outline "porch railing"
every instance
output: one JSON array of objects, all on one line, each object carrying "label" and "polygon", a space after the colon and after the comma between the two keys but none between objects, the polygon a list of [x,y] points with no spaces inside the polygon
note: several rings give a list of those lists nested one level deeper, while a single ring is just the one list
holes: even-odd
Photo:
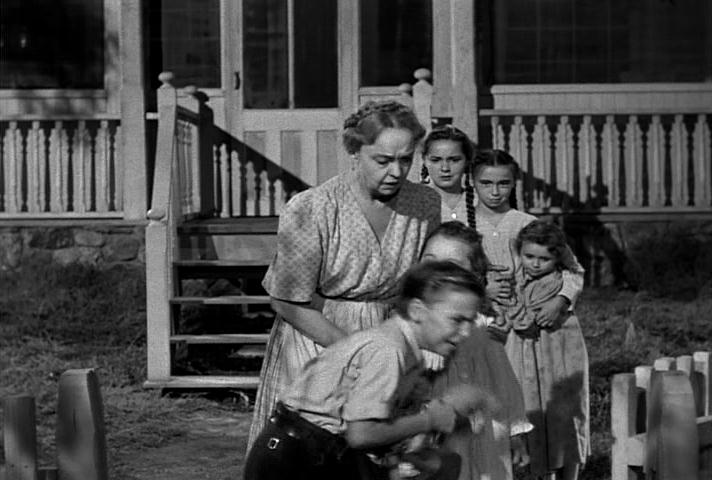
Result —
[{"label": "porch railing", "polygon": [[43,217],[122,217],[123,187],[123,170],[121,150],[121,129],[119,116],[94,116],[89,117],[71,116],[53,117],[0,119],[0,139],[2,143],[0,150],[0,218]]},{"label": "porch railing", "polygon": [[[533,213],[558,212],[629,213],[699,211],[712,209],[712,153],[710,131],[712,120],[712,106],[701,106],[697,108],[593,111],[572,109],[542,110],[479,110],[479,144],[509,151],[522,167],[523,177],[518,186],[517,196],[521,207]],[[422,122],[429,126],[433,119],[429,118],[432,93],[427,74],[420,77],[413,90],[415,104],[420,106],[418,112]]]}]

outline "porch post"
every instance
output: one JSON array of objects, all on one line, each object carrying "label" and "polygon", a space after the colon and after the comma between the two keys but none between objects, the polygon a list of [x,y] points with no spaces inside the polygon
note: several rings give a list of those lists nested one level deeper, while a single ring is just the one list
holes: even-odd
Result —
[{"label": "porch post", "polygon": [[473,140],[477,141],[477,91],[475,73],[475,0],[441,0],[433,3],[433,88],[432,117],[452,118],[453,123],[471,136]]},{"label": "porch post", "polygon": [[121,57],[121,148],[124,187],[123,204],[124,219],[146,219],[147,203],[147,161],[143,57],[142,0],[121,0],[121,21],[119,47]]}]

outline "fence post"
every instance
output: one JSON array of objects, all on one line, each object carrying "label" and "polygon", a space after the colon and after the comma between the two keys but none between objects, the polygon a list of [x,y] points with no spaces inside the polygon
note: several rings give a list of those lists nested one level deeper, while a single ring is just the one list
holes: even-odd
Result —
[{"label": "fence post", "polygon": [[62,374],[59,381],[56,440],[59,480],[107,480],[108,475],[105,432],[102,400],[97,376],[93,369],[67,370]]},{"label": "fence post", "polygon": [[648,410],[648,429],[646,435],[646,462],[649,474],[655,471],[653,477],[659,480],[697,480],[699,464],[699,446],[698,431],[694,397],[689,379],[683,371],[657,371],[652,374]]},{"label": "fence post", "polygon": [[35,403],[34,398],[28,395],[16,395],[3,398],[4,415],[3,432],[5,463],[5,473],[4,480],[37,480],[36,444]]},{"label": "fence post", "polygon": [[625,373],[613,375],[611,391],[611,424],[613,439],[611,459],[611,480],[635,480],[638,476],[629,468],[627,454],[627,439],[636,434],[637,389],[634,374]]}]

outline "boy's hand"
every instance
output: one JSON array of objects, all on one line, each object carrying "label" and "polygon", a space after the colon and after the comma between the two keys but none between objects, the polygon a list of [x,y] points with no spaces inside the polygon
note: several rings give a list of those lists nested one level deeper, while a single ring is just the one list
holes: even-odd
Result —
[{"label": "boy's hand", "polygon": [[530,462],[530,457],[528,453],[524,439],[522,435],[516,435],[511,438],[511,448],[512,462],[513,466],[519,468],[527,466]]},{"label": "boy's hand", "polygon": [[536,323],[542,328],[556,329],[560,327],[570,304],[567,298],[560,295],[558,295],[553,298],[545,302],[538,310],[536,318]]},{"label": "boy's hand", "polygon": [[439,399],[434,399],[427,404],[425,412],[428,416],[428,420],[431,430],[437,431],[445,433],[450,433],[454,430],[457,414],[453,406]]}]

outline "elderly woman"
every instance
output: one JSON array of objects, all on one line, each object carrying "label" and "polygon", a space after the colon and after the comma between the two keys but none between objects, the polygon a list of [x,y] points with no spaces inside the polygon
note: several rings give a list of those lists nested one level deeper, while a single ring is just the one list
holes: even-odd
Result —
[{"label": "elderly woman", "polygon": [[315,357],[323,348],[353,332],[379,325],[387,317],[390,301],[396,296],[398,279],[417,260],[426,236],[440,222],[440,198],[433,189],[406,181],[417,145],[425,131],[410,109],[396,102],[369,102],[344,122],[343,141],[345,149],[352,157],[352,169],[295,196],[285,207],[280,218],[276,253],[263,282],[277,316],[267,346],[248,444],[248,450],[268,419],[284,387],[289,385],[308,360]]}]

